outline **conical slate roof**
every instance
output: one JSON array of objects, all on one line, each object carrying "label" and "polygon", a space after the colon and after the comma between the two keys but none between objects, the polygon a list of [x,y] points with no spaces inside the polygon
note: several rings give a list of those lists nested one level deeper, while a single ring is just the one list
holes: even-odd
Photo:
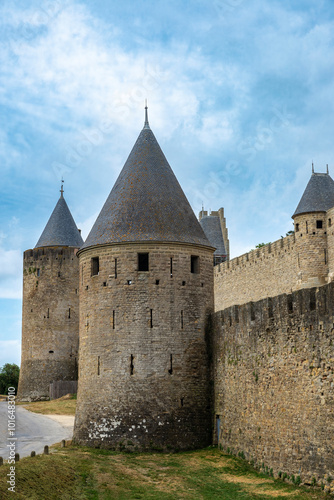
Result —
[{"label": "conical slate roof", "polygon": [[215,256],[226,255],[226,251],[222,231],[219,216],[208,215],[210,216],[203,216],[200,221],[200,223],[203,229],[205,234],[213,247],[217,248],[214,253]]},{"label": "conical slate roof", "polygon": [[97,245],[121,242],[155,241],[188,243],[211,246],[202,229],[188,201],[158,143],[148,123],[146,114],[145,125],[136,142],[86,241],[81,249]]},{"label": "conical slate roof", "polygon": [[323,212],[334,206],[334,182],[328,173],[312,173],[311,177],[307,185],[303,195],[292,217],[294,217],[303,213],[312,212]]},{"label": "conical slate roof", "polygon": [[42,234],[37,243],[35,248],[51,246],[66,246],[79,248],[84,243],[77,227],[65,200],[62,193],[56,205]]}]

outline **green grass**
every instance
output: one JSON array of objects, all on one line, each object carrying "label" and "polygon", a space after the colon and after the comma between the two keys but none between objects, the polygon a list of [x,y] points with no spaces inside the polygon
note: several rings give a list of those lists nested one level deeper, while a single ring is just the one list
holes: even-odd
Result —
[{"label": "green grass", "polygon": [[[126,500],[131,499],[154,500],[171,500],[178,499],[201,500],[217,499],[228,500],[240,499],[244,500],[257,499],[261,500],[278,499],[306,500],[326,498],[322,492],[314,489],[298,488],[259,474],[244,461],[224,454],[216,448],[173,454],[143,453],[131,454],[71,446],[67,448],[53,447],[53,454],[47,456],[41,455],[34,458],[25,458],[16,464],[16,499],[78,500],[82,499],[99,500]],[[13,497],[7,490],[6,479],[8,464],[0,468],[0,498],[6,500]]]},{"label": "green grass", "polygon": [[76,395],[72,395],[70,399],[62,399],[62,398],[49,401],[45,401],[28,403],[18,403],[23,406],[30,411],[41,414],[67,415],[75,416],[76,402]]}]

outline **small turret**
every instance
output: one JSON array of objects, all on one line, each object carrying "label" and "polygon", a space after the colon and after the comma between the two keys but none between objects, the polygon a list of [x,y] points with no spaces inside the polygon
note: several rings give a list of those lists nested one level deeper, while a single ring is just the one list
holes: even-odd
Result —
[{"label": "small turret", "polygon": [[51,382],[62,380],[77,380],[77,373],[79,314],[78,292],[79,282],[79,269],[76,254],[83,241],[64,198],[62,186],[61,195],[51,216],[35,248],[24,252],[23,287],[22,348],[21,371],[18,392],[18,399],[25,401],[49,399],[49,386]]},{"label": "small turret", "polygon": [[315,173],[313,163],[312,165],[312,174],[299,203],[292,217],[294,219],[296,248],[298,252],[298,283],[299,287],[304,288],[323,285],[327,282],[328,272],[327,231],[327,218],[326,214],[327,210],[334,206],[334,182],[329,174],[327,165],[326,173]]}]

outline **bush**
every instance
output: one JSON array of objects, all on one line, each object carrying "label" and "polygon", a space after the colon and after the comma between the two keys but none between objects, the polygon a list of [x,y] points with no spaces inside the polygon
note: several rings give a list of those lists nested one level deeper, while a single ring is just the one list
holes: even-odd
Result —
[{"label": "bush", "polygon": [[4,394],[4,395],[8,393],[8,387],[14,387],[17,393],[18,382],[19,378],[19,374],[20,368],[15,364],[11,364],[7,363],[1,368],[0,373],[0,394]]}]

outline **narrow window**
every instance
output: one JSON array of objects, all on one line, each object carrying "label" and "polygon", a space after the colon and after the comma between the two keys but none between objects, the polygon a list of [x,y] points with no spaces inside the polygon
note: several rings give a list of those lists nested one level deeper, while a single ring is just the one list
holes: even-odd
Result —
[{"label": "narrow window", "polygon": [[173,258],[170,258],[170,277],[173,277]]},{"label": "narrow window", "polygon": [[289,314],[290,313],[294,312],[293,311],[293,302],[292,297],[291,295],[287,297],[288,307]]},{"label": "narrow window", "polygon": [[328,221],[328,226],[331,227],[331,218],[329,218]]},{"label": "narrow window", "polygon": [[103,282],[103,287],[106,287],[107,286],[107,282]]},{"label": "narrow window", "polygon": [[130,285],[132,284],[132,280],[127,280],[127,284]]},{"label": "narrow window", "polygon": [[68,312],[68,317],[70,320],[71,316],[71,310],[69,307]]},{"label": "narrow window", "polygon": [[83,284],[83,276],[84,278],[83,273],[84,267],[82,264],[82,270],[81,274],[82,280],[82,286]]},{"label": "narrow window", "polygon": [[114,268],[115,280],[117,277],[117,258],[115,258],[115,270]]},{"label": "narrow window", "polygon": [[95,276],[99,274],[99,257],[95,257],[91,259],[91,276]]},{"label": "narrow window", "polygon": [[251,321],[254,321],[255,319],[255,312],[254,305],[251,301],[250,308],[251,306]]},{"label": "narrow window", "polygon": [[311,311],[316,309],[316,297],[315,290],[311,290],[310,293],[310,309]]},{"label": "narrow window", "polygon": [[239,323],[239,308],[237,304],[235,307],[234,305],[234,319],[236,323]]},{"label": "narrow window", "polygon": [[185,286],[186,284],[186,282],[184,281],[182,281],[182,286]]},{"label": "narrow window", "polygon": [[75,289],[75,293],[77,294],[78,293],[78,289]]},{"label": "narrow window", "polygon": [[145,272],[149,270],[149,254],[147,253],[138,253],[138,271],[145,271]]},{"label": "narrow window", "polygon": [[150,309],[150,328],[153,328],[153,311],[154,310]]},{"label": "narrow window", "polygon": [[272,298],[268,298],[268,317],[271,318],[273,317],[273,311]]},{"label": "narrow window", "polygon": [[58,273],[58,277],[60,277],[61,273],[60,275],[60,270]]},{"label": "narrow window", "polygon": [[299,223],[296,223],[295,227],[295,231],[298,232],[299,230]]},{"label": "narrow window", "polygon": [[49,309],[48,307],[47,314],[47,318],[49,318]]},{"label": "narrow window", "polygon": [[324,261],[326,265],[327,263],[327,253],[325,248],[324,250]]},{"label": "narrow window", "polygon": [[316,228],[318,229],[322,229],[323,227],[323,221],[321,220],[317,220],[316,223]]},{"label": "narrow window", "polygon": [[170,375],[173,373],[173,368],[172,364],[173,360],[172,358],[172,354],[170,354],[170,367],[168,371]]},{"label": "narrow window", "polygon": [[100,375],[100,356],[98,356],[97,363],[97,375]]},{"label": "narrow window", "polygon": [[37,277],[41,276],[40,275],[40,270],[41,269],[37,268]]},{"label": "narrow window", "polygon": [[134,362],[134,357],[131,353],[130,364],[130,375],[133,375],[134,371],[134,367],[133,360]]},{"label": "narrow window", "polygon": [[184,325],[184,321],[183,310],[181,310],[181,329],[183,329]]},{"label": "narrow window", "polygon": [[156,283],[154,284],[159,285],[159,280],[156,280]]},{"label": "narrow window", "polygon": [[182,407],[184,406],[184,398],[181,398],[180,401],[181,408]]},{"label": "narrow window", "polygon": [[112,324],[112,328],[115,329],[115,310],[113,310],[113,315]]},{"label": "narrow window", "polygon": [[191,273],[199,274],[199,257],[197,256],[191,256]]},{"label": "narrow window", "polygon": [[306,220],[306,232],[308,235],[308,223]]}]

